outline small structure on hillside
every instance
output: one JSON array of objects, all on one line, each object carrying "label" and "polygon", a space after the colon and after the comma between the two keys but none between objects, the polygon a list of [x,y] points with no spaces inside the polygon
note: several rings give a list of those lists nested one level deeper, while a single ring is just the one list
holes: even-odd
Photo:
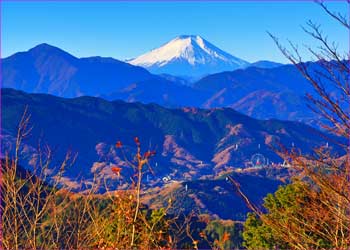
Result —
[{"label": "small structure on hillside", "polygon": [[266,164],[266,158],[264,157],[265,156],[259,153],[254,154],[251,158],[251,163],[253,167],[257,168],[261,168],[265,166]]},{"label": "small structure on hillside", "polygon": [[170,182],[171,180],[171,178],[168,174],[166,177],[165,175],[162,179],[163,182],[166,183]]}]

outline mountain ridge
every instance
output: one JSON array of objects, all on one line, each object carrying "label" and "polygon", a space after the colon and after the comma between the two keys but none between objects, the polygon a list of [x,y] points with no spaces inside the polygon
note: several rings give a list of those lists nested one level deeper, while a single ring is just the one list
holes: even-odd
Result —
[{"label": "mountain ridge", "polygon": [[[159,163],[153,169],[159,182],[163,176],[169,175],[176,180],[195,180],[209,175],[214,176],[222,172],[249,165],[249,159],[258,152],[274,162],[282,161],[272,149],[275,143],[279,142],[287,147],[293,144],[304,152],[309,152],[313,147],[326,144],[325,135],[321,132],[306,125],[296,122],[272,120],[256,120],[229,108],[202,109],[194,108],[168,109],[155,104],[128,103],[121,101],[109,101],[99,98],[86,96],[70,99],[44,94],[29,94],[11,89],[2,89],[2,118],[3,124],[2,133],[2,141],[4,146],[9,146],[14,143],[18,123],[26,106],[31,116],[31,124],[34,124],[31,134],[31,138],[26,139],[26,144],[21,152],[26,162],[21,165],[26,166],[31,162],[35,162],[36,149],[39,139],[54,148],[56,159],[63,159],[68,149],[79,154],[74,168],[68,170],[68,177],[74,180],[78,176],[82,176],[86,179],[92,178],[93,172],[103,166],[108,167],[98,175],[107,179],[116,178],[111,171],[107,171],[109,164],[120,164],[125,167],[123,174],[127,180],[132,171],[121,159],[114,145],[117,140],[121,140],[125,146],[127,155],[133,154],[135,147],[133,139],[137,135],[145,147],[149,145],[158,152],[152,163]],[[334,145],[330,140],[329,147]]]},{"label": "mountain ridge", "polygon": [[[259,119],[267,119],[271,118],[297,120],[317,126],[318,116],[310,111],[306,104],[305,93],[312,93],[313,89],[306,79],[302,77],[293,65],[284,65],[270,68],[252,67],[216,73],[204,77],[192,83],[180,77],[175,77],[167,75],[156,75],[149,73],[146,69],[107,57],[97,57],[77,58],[58,48],[47,44],[43,44],[24,52],[20,52],[2,60],[2,70],[3,76],[2,87],[13,88],[33,93],[47,93],[65,97],[73,97],[85,95],[102,97],[108,100],[121,99],[130,102],[141,102],[146,103],[155,102],[166,107],[177,107],[190,106],[206,108],[225,107],[233,107],[239,111]],[[314,68],[317,63],[310,62],[305,64]]]},{"label": "mountain ridge", "polygon": [[133,82],[152,78],[154,76],[144,69],[140,67],[131,65],[121,61],[112,58],[92,57],[78,58],[56,47],[43,43],[25,52],[18,52],[6,58],[2,59],[2,86],[19,89],[31,92],[54,94],[60,96],[73,97],[81,95],[98,95],[102,91],[112,92]]}]

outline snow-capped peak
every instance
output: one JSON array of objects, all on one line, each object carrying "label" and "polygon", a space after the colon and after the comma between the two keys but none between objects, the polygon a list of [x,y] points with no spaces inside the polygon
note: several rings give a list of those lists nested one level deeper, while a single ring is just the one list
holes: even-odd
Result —
[{"label": "snow-capped peak", "polygon": [[[199,74],[204,74],[222,71],[225,70],[233,70],[237,68],[244,67],[248,65],[246,61],[235,57],[226,52],[223,51],[201,37],[197,35],[182,35],[173,39],[164,45],[138,57],[129,61],[132,64],[144,67],[156,73],[165,73],[174,74],[174,72],[169,72],[174,70],[177,75],[186,75],[188,72],[177,72],[177,67],[180,71],[181,67],[185,71],[191,71],[190,68],[193,67],[193,72],[195,75],[197,70],[196,68],[200,67]],[[167,67],[172,69],[166,70]]]}]

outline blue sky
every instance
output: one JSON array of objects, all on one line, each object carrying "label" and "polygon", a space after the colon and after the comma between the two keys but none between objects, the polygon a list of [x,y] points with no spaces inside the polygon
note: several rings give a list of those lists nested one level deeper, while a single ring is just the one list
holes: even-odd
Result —
[{"label": "blue sky", "polygon": [[[38,44],[45,42],[61,48],[78,57],[97,56],[109,56],[119,59],[133,58],[165,43],[175,37],[182,34],[193,34],[200,35],[210,42],[222,49],[236,56],[251,62],[264,59],[280,62],[287,62],[265,31],[269,31],[284,40],[288,39],[302,46],[305,44],[313,46],[318,45],[302,31],[301,27],[310,19],[320,24],[330,39],[338,42],[340,50],[349,51],[349,34],[336,22],[327,16],[319,6],[312,2],[199,2],[72,2],[6,2],[2,3],[1,21],[2,41],[1,56],[6,57],[18,51],[25,51]],[[328,4],[331,9],[349,15],[346,2],[333,2]],[[311,57],[305,53],[305,60]]]}]

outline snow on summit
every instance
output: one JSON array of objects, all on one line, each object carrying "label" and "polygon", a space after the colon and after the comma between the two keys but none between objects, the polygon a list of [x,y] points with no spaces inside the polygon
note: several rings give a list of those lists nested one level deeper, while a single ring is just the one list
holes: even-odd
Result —
[{"label": "snow on summit", "polygon": [[249,63],[243,60],[233,56],[228,53],[223,51],[199,36],[189,35],[183,35],[175,38],[164,45],[138,57],[129,61],[131,64],[143,67],[154,73],[162,73],[180,76],[200,76],[223,71],[234,70],[234,69],[246,67]]}]

